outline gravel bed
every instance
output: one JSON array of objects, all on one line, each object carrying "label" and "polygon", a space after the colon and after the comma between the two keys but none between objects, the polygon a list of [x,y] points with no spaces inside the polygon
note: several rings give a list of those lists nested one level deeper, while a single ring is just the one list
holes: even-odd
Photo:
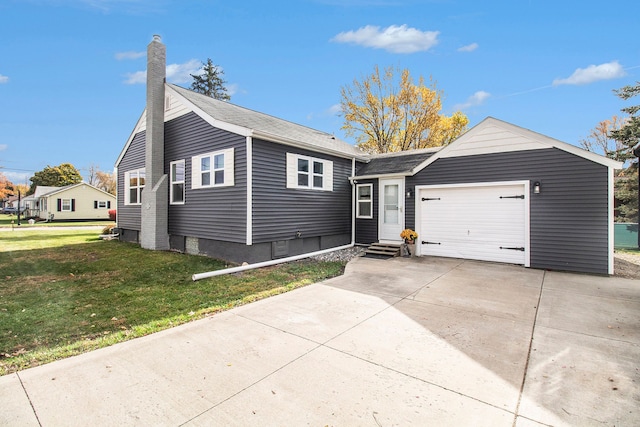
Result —
[{"label": "gravel bed", "polygon": [[618,258],[631,263],[638,265],[640,265],[640,254],[635,254],[620,252],[616,252],[615,254],[615,258]]},{"label": "gravel bed", "polygon": [[640,254],[636,254],[620,252],[616,252],[615,254],[614,271],[614,276],[640,280]]},{"label": "gravel bed", "polygon": [[366,247],[359,246],[355,246],[350,248],[345,249],[331,252],[311,257],[309,258],[318,261],[340,261],[347,262],[356,257],[364,254]]}]

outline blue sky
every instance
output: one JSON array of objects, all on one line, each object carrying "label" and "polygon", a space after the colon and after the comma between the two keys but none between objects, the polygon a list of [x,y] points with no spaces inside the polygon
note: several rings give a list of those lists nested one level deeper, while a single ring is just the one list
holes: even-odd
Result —
[{"label": "blue sky", "polygon": [[28,183],[29,176],[47,166],[70,162],[85,174],[91,164],[109,172],[145,106],[145,48],[156,33],[167,46],[168,80],[187,88],[202,62],[209,58],[224,69],[233,103],[334,134],[348,141],[340,129],[342,120],[337,109],[341,87],[370,74],[375,66],[408,68],[414,78],[431,76],[444,95],[443,112],[449,114],[459,108],[469,117],[471,127],[489,115],[575,145],[600,121],[619,114],[626,103],[615,96],[612,90],[640,81],[640,47],[637,32],[640,3],[636,0],[601,1],[523,0],[514,1],[408,0],[273,0],[269,1],[163,0],[0,0],[0,170],[15,183]]}]

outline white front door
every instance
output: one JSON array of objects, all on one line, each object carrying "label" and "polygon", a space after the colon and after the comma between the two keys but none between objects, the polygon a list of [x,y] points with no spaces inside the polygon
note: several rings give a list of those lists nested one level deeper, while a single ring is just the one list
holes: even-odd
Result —
[{"label": "white front door", "polygon": [[381,179],[379,187],[379,241],[401,242],[400,234],[404,228],[405,219],[404,214],[404,179]]}]

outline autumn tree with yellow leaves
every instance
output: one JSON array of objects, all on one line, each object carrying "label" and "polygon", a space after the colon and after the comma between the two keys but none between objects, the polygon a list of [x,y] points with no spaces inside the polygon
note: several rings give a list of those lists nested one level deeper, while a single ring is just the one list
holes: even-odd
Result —
[{"label": "autumn tree with yellow leaves", "polygon": [[[423,76],[415,85],[407,69],[401,70],[387,67],[382,75],[377,65],[373,73],[360,81],[354,80],[353,85],[342,87],[340,104],[344,119],[343,129],[348,137],[355,137],[358,147],[368,153],[382,153],[403,151],[415,149],[442,146],[451,142],[467,130],[468,118],[463,113],[458,111],[449,116],[440,114],[442,107],[441,93],[432,80],[430,86],[426,86]],[[396,72],[400,77],[397,83]]]}]

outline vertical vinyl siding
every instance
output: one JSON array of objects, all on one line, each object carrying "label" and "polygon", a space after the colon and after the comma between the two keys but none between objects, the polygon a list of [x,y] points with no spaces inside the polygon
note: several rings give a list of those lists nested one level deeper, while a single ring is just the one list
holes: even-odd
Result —
[{"label": "vertical vinyl siding", "polygon": [[[213,127],[194,113],[189,113],[165,123],[165,174],[170,172],[170,162],[185,159],[185,203],[181,205],[169,205],[169,234],[174,235],[188,236],[221,241],[245,243],[246,237],[246,187],[247,183],[246,158],[246,137],[218,129]],[[194,189],[191,182],[192,156],[234,147],[234,186]]]},{"label": "vertical vinyl siding", "polygon": [[125,183],[124,176],[126,172],[146,167],[145,166],[145,130],[135,135],[126,152],[117,167],[117,223],[120,228],[140,231],[141,227],[141,205],[125,206],[124,202],[125,198]]},{"label": "vertical vinyl siding", "polygon": [[[606,167],[558,149],[546,149],[438,159],[415,176],[407,178],[407,189],[411,189],[415,196],[414,185],[428,185],[520,180],[541,181],[541,194],[530,194],[530,231],[531,267],[603,274],[608,274],[608,172]],[[415,207],[412,199],[406,206],[407,227],[414,227]]]},{"label": "vertical vinyl siding", "polygon": [[[297,148],[255,139],[253,143],[253,242],[258,243],[294,239],[299,231],[302,238],[343,234],[351,234],[351,185],[348,178],[351,174],[351,160],[339,158]],[[286,188],[286,152],[333,161],[333,191],[323,191]]]}]

